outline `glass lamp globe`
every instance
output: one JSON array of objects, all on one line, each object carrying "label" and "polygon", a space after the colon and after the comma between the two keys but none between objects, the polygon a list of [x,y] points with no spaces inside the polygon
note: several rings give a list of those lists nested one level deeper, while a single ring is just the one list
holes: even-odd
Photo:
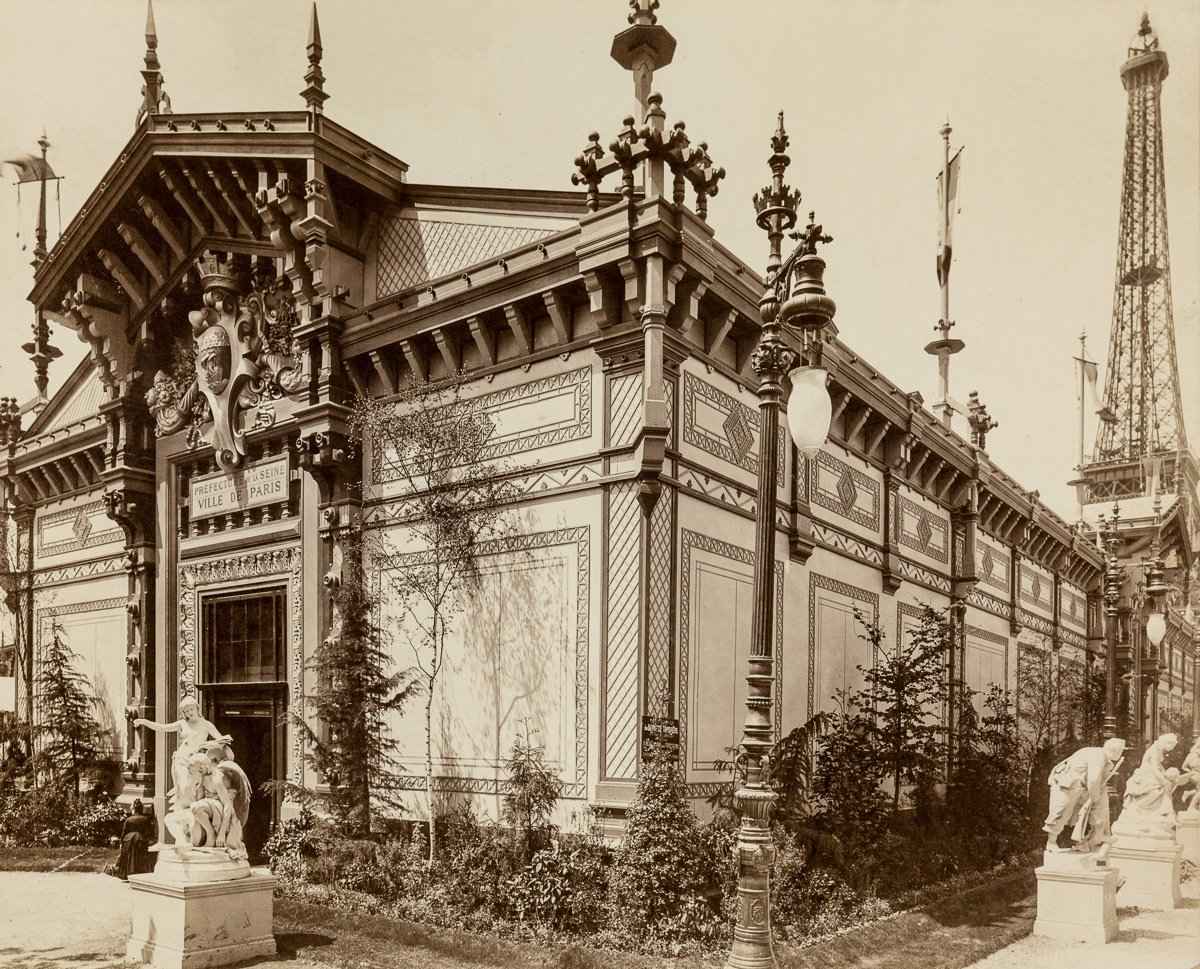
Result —
[{"label": "glass lamp globe", "polygon": [[792,387],[786,410],[789,433],[798,450],[805,455],[810,456],[824,446],[832,419],[832,403],[826,384],[827,372],[819,367],[801,367],[791,371],[789,375]]},{"label": "glass lamp globe", "polygon": [[1160,645],[1165,637],[1167,630],[1167,626],[1165,616],[1160,612],[1154,612],[1149,615],[1146,625],[1146,631],[1147,637],[1152,644],[1156,647]]}]

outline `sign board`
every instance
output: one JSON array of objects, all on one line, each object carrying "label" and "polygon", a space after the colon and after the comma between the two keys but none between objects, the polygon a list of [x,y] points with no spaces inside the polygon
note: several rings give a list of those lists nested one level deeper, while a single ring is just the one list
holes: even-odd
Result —
[{"label": "sign board", "polygon": [[286,501],[289,495],[289,459],[287,454],[238,469],[230,473],[221,472],[193,478],[190,485],[190,512],[193,520],[201,518],[241,511],[255,507]]}]

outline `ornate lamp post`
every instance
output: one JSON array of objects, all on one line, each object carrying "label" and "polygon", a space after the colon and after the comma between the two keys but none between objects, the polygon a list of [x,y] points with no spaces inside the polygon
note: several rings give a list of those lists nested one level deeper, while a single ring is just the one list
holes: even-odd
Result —
[{"label": "ornate lamp post", "polygon": [[[769,247],[765,293],[760,302],[761,334],[750,361],[759,380],[759,458],[753,593],[753,621],[748,668],[746,710],[739,760],[743,773],[735,798],[741,821],[738,836],[738,904],[733,946],[726,964],[731,969],[758,969],[774,965],[770,926],[769,873],[775,854],[769,823],[776,796],[769,783],[768,755],[774,742],[771,716],[774,663],[772,652],[773,600],[771,589],[774,567],[779,415],[784,395],[784,377],[791,376],[792,392],[788,407],[789,429],[797,448],[811,452],[819,448],[827,437],[832,410],[820,362],[821,334],[831,328],[836,306],[823,287],[824,260],[817,254],[817,244],[830,242],[812,213],[806,230],[791,235],[800,242],[786,262],[781,261],[782,236],[795,226],[800,194],[782,181],[790,159],[785,153],[789,142],[781,111],[768,162],[773,181],[753,197],[758,225],[767,232]],[[782,337],[785,327],[798,335],[807,365],[791,369],[796,357]]]},{"label": "ornate lamp post", "polygon": [[1104,593],[1106,656],[1106,687],[1104,733],[1106,739],[1119,736],[1117,728],[1117,694],[1118,672],[1117,660],[1119,607],[1123,575],[1123,569],[1118,559],[1118,544],[1119,506],[1114,504],[1112,516],[1106,529],[1101,517],[1102,537],[1105,554]]}]

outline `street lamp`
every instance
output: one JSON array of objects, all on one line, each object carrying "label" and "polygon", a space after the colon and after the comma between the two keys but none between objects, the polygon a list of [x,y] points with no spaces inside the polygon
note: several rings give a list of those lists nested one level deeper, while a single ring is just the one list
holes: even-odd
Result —
[{"label": "street lamp", "polygon": [[[812,214],[804,231],[791,234],[799,243],[784,263],[781,258],[782,237],[796,225],[800,194],[782,181],[790,160],[785,153],[789,142],[781,111],[768,162],[773,181],[753,197],[757,224],[767,232],[769,247],[765,291],[759,305],[762,328],[750,361],[759,381],[759,451],[752,626],[748,666],[746,712],[738,761],[743,773],[734,799],[741,818],[737,841],[738,901],[733,945],[726,964],[729,969],[763,969],[774,965],[770,923],[769,872],[776,855],[769,824],[776,796],[770,785],[768,757],[774,742],[772,721],[774,666],[772,643],[774,600],[772,592],[775,546],[779,417],[784,394],[784,377],[791,376],[792,398],[788,406],[789,430],[798,449],[809,453],[821,447],[828,433],[832,412],[826,384],[827,375],[820,365],[823,335],[831,329],[836,306],[823,287],[824,260],[817,254],[817,246],[831,241]],[[782,337],[785,328],[799,340],[805,365],[792,369],[796,356]]]}]

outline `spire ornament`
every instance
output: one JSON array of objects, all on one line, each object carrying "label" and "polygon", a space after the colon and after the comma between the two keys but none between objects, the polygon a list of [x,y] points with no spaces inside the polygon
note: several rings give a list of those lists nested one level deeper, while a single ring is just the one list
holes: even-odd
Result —
[{"label": "spire ornament", "polygon": [[304,76],[306,87],[301,93],[310,112],[318,115],[323,113],[323,105],[329,96],[324,90],[324,76],[321,66],[323,51],[316,1],[314,0],[311,8],[306,49],[309,66]]},{"label": "spire ornament", "polygon": [[147,0],[147,12],[144,36],[146,44],[143,68],[141,72],[143,78],[142,95],[142,103],[138,112],[135,124],[140,125],[143,120],[153,114],[171,113],[171,105],[165,91],[165,86],[157,53],[158,40],[153,8],[153,0]]},{"label": "spire ornament", "polygon": [[973,446],[982,451],[986,451],[986,440],[988,432],[998,427],[998,422],[993,419],[988,412],[986,404],[982,403],[977,391],[970,391],[967,408],[968,422],[971,432],[971,441]]}]

